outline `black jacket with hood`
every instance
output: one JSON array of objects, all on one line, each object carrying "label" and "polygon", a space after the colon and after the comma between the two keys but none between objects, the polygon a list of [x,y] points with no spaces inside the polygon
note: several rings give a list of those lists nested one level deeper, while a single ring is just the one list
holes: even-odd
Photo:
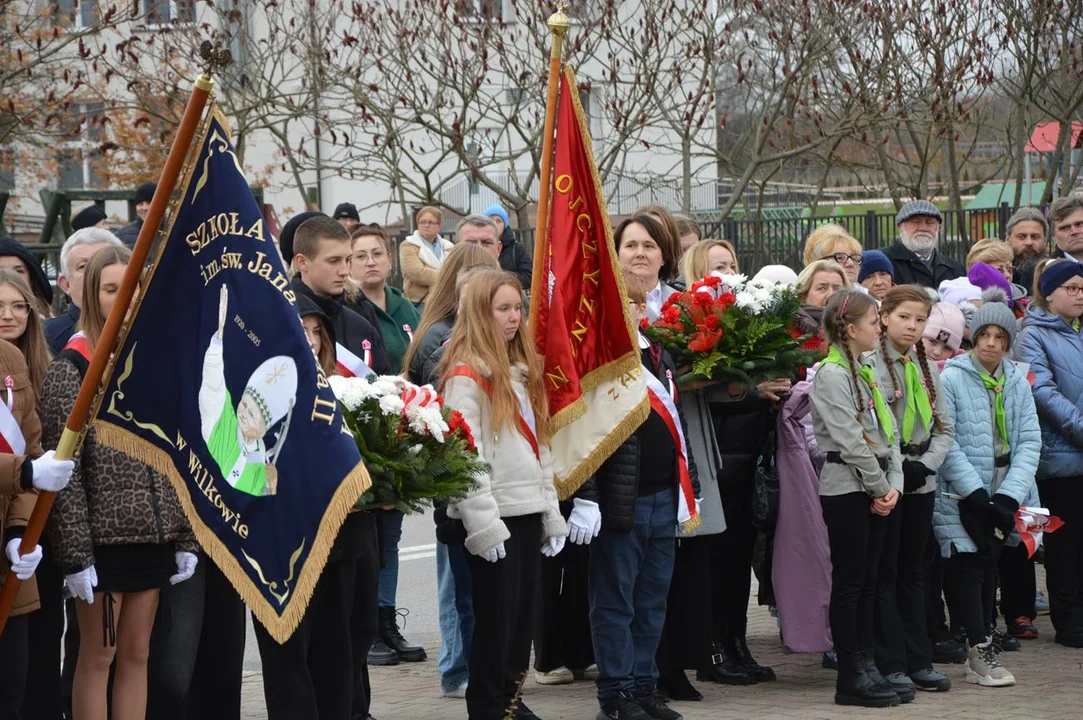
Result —
[{"label": "black jacket with hood", "polygon": [[499,264],[501,269],[514,274],[518,277],[525,291],[529,292],[531,288],[533,265],[532,256],[518,239],[509,227],[505,227],[504,231],[500,239],[502,246],[499,258]]},{"label": "black jacket with hood", "polygon": [[358,357],[364,357],[365,353],[363,342],[367,340],[371,346],[371,369],[381,375],[390,373],[390,367],[382,338],[378,328],[347,307],[338,299],[320,296],[303,283],[299,275],[294,277],[291,287],[299,297],[303,295],[316,304],[329,319],[339,343]]}]

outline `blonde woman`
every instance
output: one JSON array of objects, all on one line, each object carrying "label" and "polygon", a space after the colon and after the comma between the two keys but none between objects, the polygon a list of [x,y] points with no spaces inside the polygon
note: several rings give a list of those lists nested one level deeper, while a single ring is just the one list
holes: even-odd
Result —
[{"label": "blonde woman", "polygon": [[863,249],[860,243],[841,226],[833,223],[827,223],[816,228],[807,238],[804,250],[803,259],[806,266],[817,260],[833,260],[844,269],[848,285],[857,284]]},{"label": "blonde woman", "polygon": [[426,206],[419,211],[416,217],[417,230],[399,245],[400,262],[403,278],[403,291],[406,297],[416,305],[425,300],[431,287],[436,283],[438,272],[447,253],[453,249],[453,244],[441,237],[439,233],[443,218],[441,211],[437,207]]},{"label": "blonde woman", "polygon": [[968,273],[976,263],[984,263],[990,266],[1000,273],[1011,285],[1012,292],[1011,297],[1015,302],[1025,298],[1029,295],[1027,289],[1014,281],[1014,269],[1015,253],[1011,246],[1008,242],[995,238],[981,240],[973,245],[966,258],[966,268]]},{"label": "blonde woman", "polygon": [[680,270],[688,289],[697,281],[716,271],[725,274],[735,274],[739,272],[736,250],[732,243],[726,240],[720,240],[709,239],[697,242],[687,249],[680,262]]}]

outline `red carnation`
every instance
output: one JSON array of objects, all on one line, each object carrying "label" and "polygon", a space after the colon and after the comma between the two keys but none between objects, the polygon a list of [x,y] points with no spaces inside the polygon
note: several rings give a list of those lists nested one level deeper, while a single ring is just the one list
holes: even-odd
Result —
[{"label": "red carnation", "polygon": [[468,451],[476,451],[475,441],[472,435],[470,428],[462,414],[458,410],[453,410],[448,420],[449,434],[456,435],[460,435],[466,443]]},{"label": "red carnation", "polygon": [[722,331],[718,330],[712,331],[700,331],[693,334],[689,337],[688,348],[694,352],[709,352],[713,350],[722,337]]},{"label": "red carnation", "polygon": [[712,331],[717,329],[720,322],[720,318],[716,315],[711,314],[706,317],[703,323],[703,327],[708,330]]},{"label": "red carnation", "polygon": [[650,325],[649,320],[645,317],[641,317],[639,325],[640,325],[640,329],[645,330],[649,329]]},{"label": "red carnation", "polygon": [[664,309],[661,314],[661,318],[668,323],[677,323],[680,319],[680,308],[673,306]]},{"label": "red carnation", "polygon": [[735,295],[731,292],[726,292],[719,296],[718,303],[724,307],[728,307],[733,304],[734,304],[736,300]]}]

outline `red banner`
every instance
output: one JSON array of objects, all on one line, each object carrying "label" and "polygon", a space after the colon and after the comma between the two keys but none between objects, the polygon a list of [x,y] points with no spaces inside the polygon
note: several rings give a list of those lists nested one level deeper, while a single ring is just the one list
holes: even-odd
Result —
[{"label": "red banner", "polygon": [[613,246],[612,232],[572,71],[566,69],[561,87],[556,129],[549,231],[535,253],[535,262],[541,266],[532,296],[534,331],[539,352],[544,355],[547,386],[554,433],[553,446],[555,480],[560,497],[569,497],[638,426],[649,412],[636,335],[629,316],[623,279]]}]

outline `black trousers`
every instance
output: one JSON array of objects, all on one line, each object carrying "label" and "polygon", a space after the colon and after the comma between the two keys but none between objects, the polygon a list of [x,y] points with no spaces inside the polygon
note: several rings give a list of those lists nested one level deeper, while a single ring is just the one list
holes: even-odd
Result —
[{"label": "black trousers", "polygon": [[840,652],[850,652],[873,649],[876,586],[887,523],[887,519],[870,512],[870,498],[866,493],[859,492],[841,495],[820,497],[824,520],[828,530],[832,567],[832,585],[829,613],[829,620],[835,647]]},{"label": "black trousers", "polygon": [[502,720],[516,695],[528,669],[535,614],[541,543],[541,514],[523,516],[502,518],[511,536],[504,544],[507,557],[494,563],[472,554],[467,554],[467,562],[471,572],[475,621],[469,659],[470,678],[466,696],[469,720]]},{"label": "black trousers", "polygon": [[212,563],[208,557],[201,556],[192,578],[176,585],[168,585],[161,590],[151,639],[148,669],[148,699],[146,716],[148,720],[184,720],[186,716],[185,703],[197,660],[205,608],[207,565]]},{"label": "black trousers", "polygon": [[931,493],[903,495],[894,510],[887,518],[876,591],[876,660],[878,668],[885,674],[899,672],[908,674],[932,667],[931,646],[926,628],[925,563],[926,544],[930,536],[935,494]]},{"label": "black trousers", "polygon": [[43,549],[43,558],[35,573],[41,608],[28,616],[28,656],[26,693],[23,700],[22,717],[44,720],[60,720],[63,712],[63,687],[61,675],[61,645],[64,634],[65,618],[64,602],[61,595],[63,584],[63,572],[56,563],[47,536],[43,535],[39,543]]},{"label": "black trousers", "polygon": [[537,618],[534,636],[535,670],[547,672],[563,667],[574,670],[582,670],[595,663],[590,628],[588,587],[590,550],[588,545],[575,545],[568,542],[560,554],[552,558],[541,556],[540,561],[540,581],[537,596]]},{"label": "black trousers", "polygon": [[702,589],[708,585],[713,572],[710,562],[712,547],[718,535],[710,535],[677,539],[672,579],[667,597],[665,621],[656,657],[660,678],[672,687],[674,682],[680,683],[686,669],[705,669],[711,666],[711,635],[704,631],[711,612],[710,598]]},{"label": "black trousers", "polygon": [[711,537],[711,578],[712,624],[714,640],[728,637],[743,637],[746,631],[748,606],[751,588],[752,559],[757,533],[751,522],[751,503],[754,484],[754,467],[750,465],[746,473],[743,466],[736,472],[722,472],[719,477],[719,488],[727,528],[725,532]]},{"label": "black trousers", "polygon": [[0,720],[22,720],[31,718],[21,712],[27,678],[28,656],[28,615],[14,617],[10,617],[0,638]]},{"label": "black trousers", "polygon": [[[1037,615],[1035,608],[1036,590],[1035,561],[1028,556],[1027,548],[1021,543],[1014,547],[1004,546],[997,568],[1000,590],[1000,611],[1006,621],[1012,621],[1021,616],[1034,620]],[[994,610],[993,623],[996,619]]]},{"label": "black trousers", "polygon": [[239,720],[241,708],[241,684],[246,636],[246,616],[245,607],[239,596],[224,575],[208,557],[201,553],[199,565],[205,565],[205,583],[203,615],[199,633],[199,645],[187,699],[187,717],[191,720]]},{"label": "black trousers", "polygon": [[367,718],[371,702],[371,686],[368,675],[367,656],[375,640],[378,629],[378,591],[381,556],[377,514],[362,512],[349,515],[346,523],[357,523],[353,557],[355,564],[354,590],[351,599],[349,635],[351,645],[353,684],[352,703],[354,717]]},{"label": "black trousers", "polygon": [[939,543],[931,530],[927,538],[924,563],[925,573],[925,600],[926,630],[931,642],[950,636],[944,602],[944,563]]},{"label": "black trousers", "polygon": [[1051,620],[1057,633],[1083,631],[1083,546],[1083,477],[1038,480],[1038,485],[1041,502],[1052,514],[1064,520],[1064,526],[1055,532],[1042,536],[1045,547],[1045,565]]},{"label": "black trousers", "polygon": [[327,562],[315,588],[304,618],[292,636],[283,645],[276,642],[261,623],[254,619],[254,629],[262,661],[267,716],[268,720],[293,720],[297,718],[309,718],[313,720],[350,720],[353,706],[354,681],[350,621],[357,569],[356,560]]},{"label": "black trousers", "polygon": [[948,589],[953,596],[950,603],[952,624],[963,629],[971,646],[984,642],[988,636],[989,621],[995,611],[995,575],[997,563],[1003,546],[995,543],[990,556],[984,558],[976,553],[956,553],[945,561],[945,574],[954,578]]}]

